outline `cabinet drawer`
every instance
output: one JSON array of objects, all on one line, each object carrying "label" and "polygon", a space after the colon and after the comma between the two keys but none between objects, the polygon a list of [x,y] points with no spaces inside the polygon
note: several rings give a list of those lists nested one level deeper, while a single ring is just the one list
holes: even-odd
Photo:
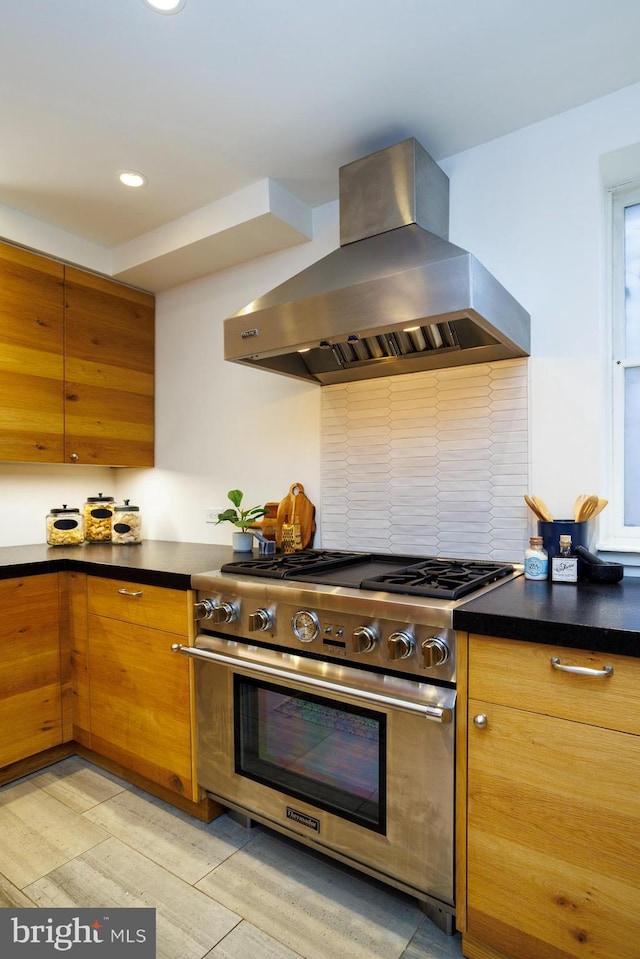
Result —
[{"label": "cabinet drawer", "polygon": [[[476,699],[640,735],[640,712],[637,707],[640,684],[640,659],[574,649],[481,636],[471,634],[469,642],[469,697]],[[552,665],[551,658],[558,658],[560,665],[603,671],[606,665],[614,669],[609,675],[588,675],[559,670]]]},{"label": "cabinet drawer", "polygon": [[193,617],[193,600],[191,592],[104,578],[88,577],[88,612],[107,618],[158,629],[185,637],[189,635],[191,621]]}]

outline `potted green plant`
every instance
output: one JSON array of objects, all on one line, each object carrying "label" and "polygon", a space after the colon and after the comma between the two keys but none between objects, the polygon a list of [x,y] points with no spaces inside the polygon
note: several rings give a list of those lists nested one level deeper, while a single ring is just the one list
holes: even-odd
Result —
[{"label": "potted green plant", "polygon": [[265,515],[264,507],[256,506],[246,510],[241,508],[242,501],[244,495],[242,491],[235,489],[229,491],[227,495],[233,506],[218,514],[217,525],[223,522],[230,522],[238,529],[233,534],[232,539],[234,551],[241,552],[251,551],[252,547],[253,537],[249,529],[259,518]]}]

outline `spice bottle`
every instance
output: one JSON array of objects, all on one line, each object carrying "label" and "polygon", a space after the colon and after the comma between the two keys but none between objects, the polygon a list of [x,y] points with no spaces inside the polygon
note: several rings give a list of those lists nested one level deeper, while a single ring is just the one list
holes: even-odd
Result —
[{"label": "spice bottle", "polygon": [[84,540],[84,533],[83,518],[78,507],[68,507],[65,503],[61,508],[52,508],[46,518],[46,541],[49,546],[70,546],[81,545]]},{"label": "spice bottle", "polygon": [[552,582],[565,583],[577,583],[578,577],[578,558],[571,551],[571,535],[561,535],[559,538],[559,553],[551,558],[551,576]]},{"label": "spice bottle", "polygon": [[530,538],[530,546],[525,550],[524,573],[525,579],[532,580],[547,580],[549,571],[548,553],[543,546],[543,538],[538,536],[534,536]]},{"label": "spice bottle", "polygon": [[97,496],[88,498],[84,506],[85,535],[86,541],[90,543],[111,541],[112,523],[112,518],[114,506],[114,496],[104,496],[100,492]]},{"label": "spice bottle", "polygon": [[128,499],[121,505],[115,506],[113,515],[111,540],[113,544],[124,545],[134,545],[142,542],[141,527],[141,518],[138,506],[130,505]]}]

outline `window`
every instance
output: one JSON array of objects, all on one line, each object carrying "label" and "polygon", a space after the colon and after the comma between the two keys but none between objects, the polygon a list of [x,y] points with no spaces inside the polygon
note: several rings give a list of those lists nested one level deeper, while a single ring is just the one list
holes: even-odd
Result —
[{"label": "window", "polygon": [[629,550],[640,550],[640,186],[615,190],[612,195],[612,248],[613,410],[613,473],[612,478],[613,500],[610,521],[611,546]]}]

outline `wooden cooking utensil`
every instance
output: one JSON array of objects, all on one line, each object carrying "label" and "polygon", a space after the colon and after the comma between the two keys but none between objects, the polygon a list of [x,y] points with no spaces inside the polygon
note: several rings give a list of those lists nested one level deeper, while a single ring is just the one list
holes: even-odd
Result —
[{"label": "wooden cooking utensil", "polygon": [[578,514],[577,522],[587,522],[592,516],[598,505],[598,496],[594,494],[590,494],[581,505]]},{"label": "wooden cooking utensil", "polygon": [[524,499],[527,505],[537,518],[539,520],[543,519],[536,504],[531,496],[525,494]]},{"label": "wooden cooking utensil", "polygon": [[608,504],[608,500],[598,496],[598,502],[596,507],[591,515],[591,519],[594,519]]},{"label": "wooden cooking utensil", "polygon": [[573,512],[575,521],[578,522],[579,520],[578,518],[580,514],[581,507],[588,497],[589,494],[581,494],[577,496],[574,504],[574,508]]},{"label": "wooden cooking utensil", "polygon": [[540,498],[541,497],[533,496],[531,498],[535,504],[537,508],[539,514],[542,520],[546,522],[553,522],[553,517],[546,505]]}]

